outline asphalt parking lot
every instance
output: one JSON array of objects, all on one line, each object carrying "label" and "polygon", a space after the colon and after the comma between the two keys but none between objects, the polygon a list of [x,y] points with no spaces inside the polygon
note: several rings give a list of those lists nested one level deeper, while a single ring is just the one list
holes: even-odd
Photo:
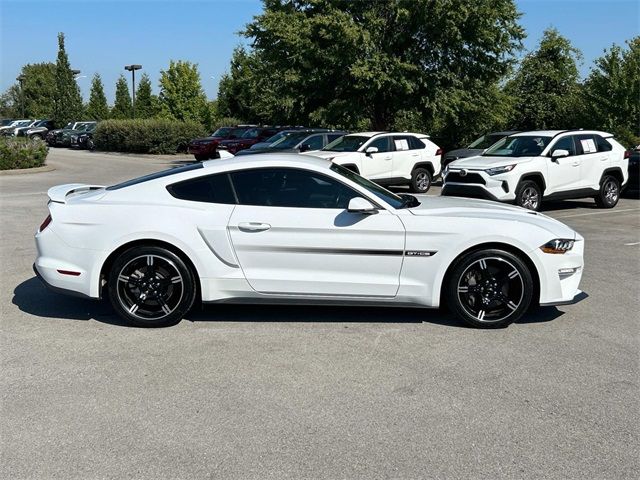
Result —
[{"label": "asphalt parking lot", "polygon": [[46,215],[46,190],[52,185],[75,182],[108,184],[167,167],[189,157],[132,157],[53,149],[48,158],[55,171],[0,177],[1,351],[0,479],[191,478],[334,478],[357,479],[388,478],[513,478],[606,479],[637,478],[640,473],[639,354],[640,200],[625,197],[614,210],[598,210],[592,200],[559,202],[545,207],[545,213],[562,220],[586,237],[586,268],[581,287],[590,297],[574,306],[544,308],[507,329],[482,331],[466,328],[444,312],[417,309],[249,306],[209,306],[172,329],[142,330],[124,326],[106,303],[65,297],[48,292],[30,269],[36,254],[32,235]]}]

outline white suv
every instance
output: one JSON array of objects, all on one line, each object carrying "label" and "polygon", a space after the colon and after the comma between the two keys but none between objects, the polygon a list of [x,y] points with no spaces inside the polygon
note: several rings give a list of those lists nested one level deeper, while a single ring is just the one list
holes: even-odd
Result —
[{"label": "white suv", "polygon": [[435,144],[429,140],[427,135],[414,133],[363,132],[343,136],[329,144],[321,150],[305,153],[327,159],[344,166],[369,179],[381,185],[410,185],[413,192],[424,193],[428,191],[434,178],[440,174],[442,150]]},{"label": "white suv", "polygon": [[482,198],[512,203],[531,210],[538,210],[543,200],[593,197],[599,207],[612,208],[617,204],[621,189],[628,181],[628,160],[625,156],[625,149],[608,133],[596,131],[570,130],[566,131],[535,131],[518,133],[504,138],[492,146],[481,155],[452,162],[444,171],[442,195]]}]

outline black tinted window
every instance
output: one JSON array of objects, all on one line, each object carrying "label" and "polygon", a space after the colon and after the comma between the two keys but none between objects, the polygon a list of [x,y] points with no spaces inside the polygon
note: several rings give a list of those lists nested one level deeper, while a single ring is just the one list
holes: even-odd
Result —
[{"label": "black tinted window", "polygon": [[322,148],[323,146],[323,135],[315,135],[304,140],[303,144],[308,145],[310,150],[318,150]]},{"label": "black tinted window", "polygon": [[593,134],[581,134],[575,136],[576,151],[578,155],[585,154],[596,153],[598,150],[598,148]]},{"label": "black tinted window", "polygon": [[552,148],[552,152],[559,149],[567,150],[570,156],[576,154],[573,138],[572,136],[568,136],[560,139],[556,142]]},{"label": "black tinted window", "polygon": [[228,174],[220,174],[218,175],[212,175],[188,180],[171,185],[167,187],[168,191],[175,197],[179,199],[200,202],[227,204],[236,204],[235,199]]},{"label": "black tinted window", "polygon": [[371,147],[375,147],[378,148],[378,152],[387,152],[391,151],[390,143],[389,141],[389,137],[381,137],[371,142],[367,147],[367,148]]},{"label": "black tinted window", "polygon": [[598,135],[594,135],[596,141],[597,149],[598,147],[598,152],[604,152],[611,151],[612,149],[612,145],[604,138]]},{"label": "black tinted window", "polygon": [[421,140],[413,136],[409,136],[409,141],[410,149],[424,149],[426,146]]},{"label": "black tinted window", "polygon": [[331,178],[314,172],[296,169],[276,168],[259,169],[239,171],[231,174],[232,180],[240,204],[251,205],[280,207],[325,208],[346,209],[350,199],[360,195],[354,190]]}]

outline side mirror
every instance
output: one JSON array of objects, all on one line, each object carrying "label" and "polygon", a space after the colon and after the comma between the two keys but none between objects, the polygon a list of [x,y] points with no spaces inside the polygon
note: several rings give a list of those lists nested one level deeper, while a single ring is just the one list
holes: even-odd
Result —
[{"label": "side mirror", "polygon": [[379,213],[377,209],[372,203],[365,199],[361,197],[353,197],[349,202],[348,206],[347,211],[351,213],[370,214],[374,214]]},{"label": "side mirror", "polygon": [[552,152],[551,156],[553,161],[555,161],[560,158],[568,157],[569,155],[569,151],[564,149],[557,149]]},{"label": "side mirror", "polygon": [[308,144],[304,144],[300,146],[299,151],[301,152],[305,152],[311,150],[311,146]]},{"label": "side mirror", "polygon": [[368,156],[374,153],[376,153],[380,150],[376,147],[368,147],[365,152]]}]

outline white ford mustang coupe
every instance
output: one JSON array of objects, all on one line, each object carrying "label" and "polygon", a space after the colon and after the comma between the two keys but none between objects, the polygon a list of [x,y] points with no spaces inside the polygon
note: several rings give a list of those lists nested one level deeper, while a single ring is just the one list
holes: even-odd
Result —
[{"label": "white ford mustang coupe", "polygon": [[486,201],[444,197],[416,197],[406,194],[396,195],[344,168],[323,159],[293,154],[266,154],[191,164],[106,187],[75,183],[49,189],[49,214],[35,235],[38,254],[34,267],[37,275],[54,290],[97,299],[107,293],[116,312],[131,324],[142,327],[160,327],[178,323],[196,302],[246,302],[439,307],[444,302],[461,319],[476,327],[503,327],[519,319],[534,305],[571,304],[583,295],[578,289],[583,267],[584,239],[568,226],[536,212]]}]

